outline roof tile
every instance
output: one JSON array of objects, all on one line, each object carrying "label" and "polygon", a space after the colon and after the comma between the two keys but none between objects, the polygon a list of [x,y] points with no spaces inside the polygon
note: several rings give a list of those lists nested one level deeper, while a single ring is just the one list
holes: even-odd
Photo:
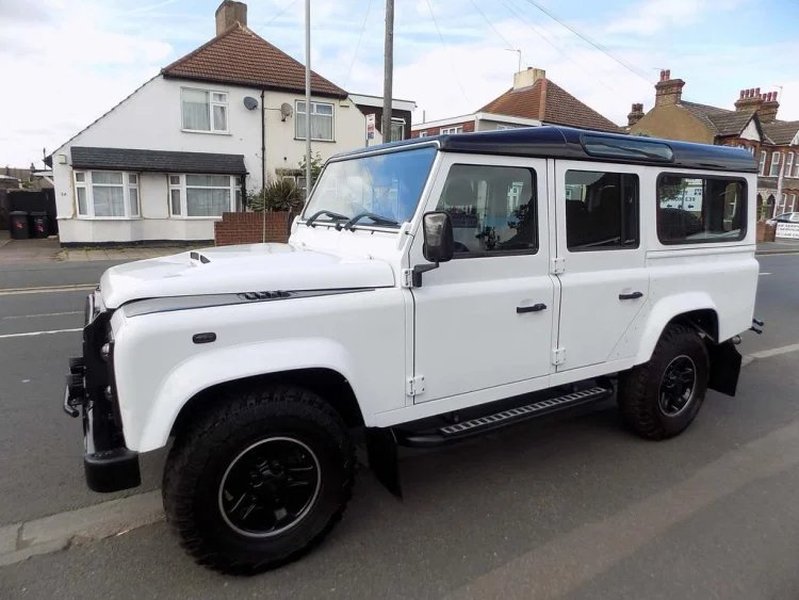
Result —
[{"label": "roof tile", "polygon": [[[163,76],[201,81],[249,86],[258,88],[302,92],[305,88],[305,66],[238,22],[233,27],[190,53],[162,69]],[[312,71],[311,76],[311,89],[314,94],[344,98],[348,94],[343,89]]]}]

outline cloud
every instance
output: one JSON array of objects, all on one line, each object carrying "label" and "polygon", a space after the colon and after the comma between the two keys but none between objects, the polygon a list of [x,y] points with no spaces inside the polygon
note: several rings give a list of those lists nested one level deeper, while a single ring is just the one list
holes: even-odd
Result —
[{"label": "cloud", "polygon": [[723,3],[706,0],[649,0],[635,4],[634,10],[625,12],[628,16],[613,19],[605,28],[605,32],[609,34],[633,34],[641,36],[647,36],[676,27],[684,27],[698,22],[709,13],[724,12],[734,10],[742,2],[734,0],[728,0]]}]

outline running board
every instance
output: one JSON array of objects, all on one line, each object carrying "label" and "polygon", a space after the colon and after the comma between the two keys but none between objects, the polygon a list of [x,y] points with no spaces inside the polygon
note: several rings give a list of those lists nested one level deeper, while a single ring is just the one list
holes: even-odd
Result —
[{"label": "running board", "polygon": [[587,389],[507,409],[494,413],[464,421],[418,431],[395,429],[398,444],[406,446],[419,447],[427,447],[441,445],[477,435],[542,416],[557,411],[608,398],[612,395],[613,389],[596,386]]}]

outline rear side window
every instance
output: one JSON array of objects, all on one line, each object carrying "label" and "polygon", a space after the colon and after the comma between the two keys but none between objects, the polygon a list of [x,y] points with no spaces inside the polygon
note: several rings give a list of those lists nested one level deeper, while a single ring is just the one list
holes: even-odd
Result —
[{"label": "rear side window", "polygon": [[585,251],[636,248],[639,244],[639,183],[638,176],[633,174],[568,170],[565,177],[565,194],[567,246],[570,251]]},{"label": "rear side window", "polygon": [[664,174],[659,177],[657,187],[657,227],[659,240],[665,244],[681,244],[736,241],[744,238],[746,231],[746,185],[744,181],[720,177],[701,177]]},{"label": "rear side window", "polygon": [[500,255],[504,253],[534,253],[538,246],[536,211],[536,172],[528,168],[456,164],[451,167],[436,209],[449,213],[453,227],[456,258]]}]

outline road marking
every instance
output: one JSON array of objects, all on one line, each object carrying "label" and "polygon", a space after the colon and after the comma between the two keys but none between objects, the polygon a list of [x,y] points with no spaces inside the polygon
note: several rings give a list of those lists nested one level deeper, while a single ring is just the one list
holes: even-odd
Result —
[{"label": "road marking", "polygon": [[761,276],[773,275],[772,274],[771,272],[762,272],[758,274]]},{"label": "road marking", "polygon": [[21,523],[0,527],[0,567],[16,563],[33,556],[62,550],[72,545],[94,541],[128,532],[133,529],[161,521],[164,517],[160,490],[154,491],[114,500]]},{"label": "road marking", "polygon": [[25,288],[14,288],[0,289],[0,296],[11,295],[49,293],[59,293],[77,291],[86,291],[96,289],[96,284],[71,284],[69,285],[33,287]]},{"label": "road marking", "polygon": [[744,356],[742,363],[744,366],[758,359],[762,359],[789,353],[799,351],[799,343],[793,344],[753,353]]},{"label": "road marking", "polygon": [[44,313],[28,315],[19,315],[2,317],[2,320],[8,320],[29,318],[42,317],[64,316],[67,315],[83,314],[83,311],[69,311],[65,312]]},{"label": "road marking", "polygon": [[490,598],[517,597],[542,599],[561,598],[615,568],[627,558],[671,529],[685,524],[703,510],[739,491],[746,486],[795,468],[799,463],[799,420],[787,425],[725,454],[697,470],[688,478],[643,500],[632,503],[608,517],[581,525],[540,545],[473,579],[446,597],[451,598]]},{"label": "road marking", "polygon": [[0,339],[16,338],[21,337],[27,337],[45,335],[49,335],[63,333],[69,333],[82,331],[82,328],[69,328],[67,329],[61,329],[42,331],[27,332],[10,334],[4,334],[0,335]]}]

